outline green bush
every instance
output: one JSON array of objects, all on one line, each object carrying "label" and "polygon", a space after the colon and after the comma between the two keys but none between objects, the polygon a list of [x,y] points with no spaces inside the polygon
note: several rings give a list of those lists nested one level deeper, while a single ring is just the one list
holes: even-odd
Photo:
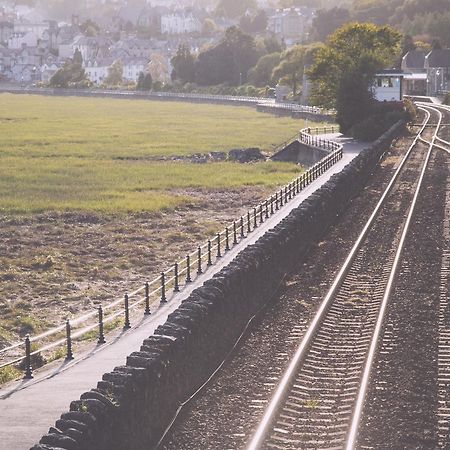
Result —
[{"label": "green bush", "polygon": [[410,112],[408,112],[401,102],[383,102],[375,105],[372,113],[370,116],[354,125],[350,130],[350,134],[356,139],[364,141],[374,141],[396,123],[401,120],[410,120],[409,117]]}]

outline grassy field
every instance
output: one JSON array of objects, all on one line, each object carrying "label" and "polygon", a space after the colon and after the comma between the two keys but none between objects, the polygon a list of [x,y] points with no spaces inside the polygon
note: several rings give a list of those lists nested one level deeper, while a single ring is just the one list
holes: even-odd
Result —
[{"label": "grassy field", "polygon": [[[52,97],[0,94],[0,250],[0,348],[21,338],[27,333],[35,334],[114,298],[155,277],[158,273],[234,220],[300,172],[301,168],[295,164],[263,162],[244,164],[223,161],[194,164],[189,155],[249,147],[259,147],[267,152],[296,133],[304,124],[300,121],[256,112],[254,108],[135,100]],[[0,374],[0,383],[13,374]]]},{"label": "grassy field", "polygon": [[163,157],[185,157],[193,154],[247,147],[258,147],[269,152],[273,147],[296,133],[304,125],[301,121],[288,118],[279,118],[244,107],[114,99],[100,99],[33,96],[0,94],[0,210],[4,213],[28,213],[48,211],[83,210],[111,213],[118,212],[153,211],[175,207],[189,200],[185,189],[205,189],[209,190],[257,186],[273,187],[292,179],[299,168],[291,164],[269,163],[247,164],[223,163],[193,164],[188,161],[159,161]]}]

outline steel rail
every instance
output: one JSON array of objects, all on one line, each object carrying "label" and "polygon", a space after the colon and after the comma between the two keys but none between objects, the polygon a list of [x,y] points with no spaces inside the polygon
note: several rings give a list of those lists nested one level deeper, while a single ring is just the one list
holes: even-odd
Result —
[{"label": "steel rail", "polygon": [[288,392],[294,377],[303,359],[313,337],[316,333],[329,306],[348,272],[380,211],[398,178],[410,155],[413,149],[416,145],[431,116],[430,112],[426,112],[426,117],[419,131],[397,169],[363,229],[352,248],[339,272],[334,280],[332,285],[320,306],[281,379],[259,425],[246,450],[255,450],[260,449],[267,435],[274,420],[281,403],[286,396]]},{"label": "steel rail", "polygon": [[[367,357],[361,381],[357,399],[349,433],[347,439],[346,450],[353,450],[355,446],[358,430],[371,372],[380,336],[382,330],[387,306],[392,293],[402,254],[407,235],[408,235],[412,217],[416,209],[418,199],[422,186],[424,177],[427,170],[436,137],[442,121],[442,113],[434,108],[430,108],[438,113],[439,117],[435,132],[432,138],[419,178],[405,224],[404,224],[400,240],[398,245],[386,288],[383,297]],[[429,113],[424,107],[418,108]]]}]

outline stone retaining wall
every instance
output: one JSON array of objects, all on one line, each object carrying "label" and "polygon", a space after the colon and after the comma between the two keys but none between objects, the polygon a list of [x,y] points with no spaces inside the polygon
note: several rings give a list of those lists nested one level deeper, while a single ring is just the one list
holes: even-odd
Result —
[{"label": "stone retaining wall", "polygon": [[70,404],[70,410],[64,414],[32,450],[147,450],[156,444],[173,417],[179,405],[204,383],[230,350],[251,317],[272,297],[285,276],[313,243],[317,242],[328,228],[345,209],[349,200],[359,193],[392,140],[405,125],[399,123],[361,154],[340,173],[332,177],[329,182],[313,194],[273,229],[239,254],[234,261],[199,288],[195,290],[154,334],[144,341],[140,349],[128,356],[126,364],[104,374],[97,386]]},{"label": "stone retaining wall", "polygon": [[329,154],[327,151],[317,148],[306,145],[302,143],[298,140],[295,140],[271,157],[270,159],[276,161],[288,161],[297,163],[307,167],[311,167]]}]

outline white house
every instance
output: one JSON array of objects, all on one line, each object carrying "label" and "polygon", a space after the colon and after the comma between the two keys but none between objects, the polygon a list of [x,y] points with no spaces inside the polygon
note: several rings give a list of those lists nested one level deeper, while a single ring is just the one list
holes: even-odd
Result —
[{"label": "white house", "polygon": [[305,35],[309,22],[309,17],[303,14],[302,10],[299,8],[289,8],[285,9],[280,9],[276,11],[276,13],[268,17],[268,30],[270,31],[279,37],[285,40],[287,45],[291,45],[302,41]]},{"label": "white house", "polygon": [[50,62],[48,63],[44,63],[40,68],[41,77],[41,81],[48,83],[53,75],[55,74],[60,67],[59,65],[54,62]]},{"label": "white house", "polygon": [[[115,59],[111,58],[104,58],[90,61],[87,61],[84,68],[88,79],[97,85],[102,84],[108,75],[108,69],[113,63]],[[137,59],[131,58],[127,60],[122,60],[123,70],[123,79],[132,82],[137,82],[140,72],[146,72],[149,61],[143,58]]]},{"label": "white house", "polygon": [[169,34],[180,34],[198,32],[202,31],[202,25],[200,21],[191,14],[168,14],[161,16],[161,32]]},{"label": "white house", "polygon": [[26,47],[36,47],[38,44],[38,39],[35,33],[29,32],[14,32],[8,40],[8,47],[12,49],[20,49]]},{"label": "white house", "polygon": [[139,59],[131,59],[123,63],[123,78],[128,81],[137,82],[140,72],[146,72],[148,66],[149,60],[141,58]]},{"label": "white house", "polygon": [[37,39],[41,39],[46,31],[50,29],[57,29],[57,24],[53,21],[45,21],[37,23],[31,23],[25,21],[21,22],[14,22],[14,33],[31,33],[35,35]]},{"label": "white house", "polygon": [[85,67],[84,67],[87,78],[93,83],[98,85],[103,83],[108,74],[108,69],[114,61],[112,58],[104,58],[102,59],[98,59],[85,61]]}]

